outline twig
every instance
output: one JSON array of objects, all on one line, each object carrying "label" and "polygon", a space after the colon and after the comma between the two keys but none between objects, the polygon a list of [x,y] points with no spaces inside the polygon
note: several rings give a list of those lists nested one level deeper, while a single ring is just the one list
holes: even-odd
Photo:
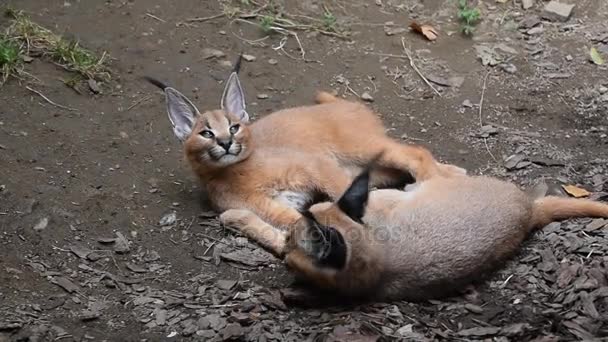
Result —
[{"label": "twig", "polygon": [[200,235],[221,244],[231,247],[233,247],[232,245],[223,241],[208,235],[203,233],[199,233]]},{"label": "twig", "polygon": [[30,91],[37,94],[38,95],[44,99],[45,101],[54,106],[60,108],[67,110],[73,111],[77,111],[77,109],[72,108],[61,105],[54,102],[45,96],[45,95],[38,91],[33,89],[28,86],[25,87],[25,88]]},{"label": "twig", "polygon": [[479,123],[481,128],[483,125],[482,121],[482,117],[483,105],[486,87],[487,83],[487,79],[490,73],[490,71],[488,71],[485,76],[483,82],[481,96],[479,104]]},{"label": "twig", "polygon": [[395,58],[406,59],[408,59],[408,56],[406,55],[400,55],[392,54],[382,53],[370,52],[370,54],[379,56]]},{"label": "twig", "polygon": [[227,15],[225,14],[227,13],[221,13],[216,15],[205,17],[200,17],[187,19],[184,21],[189,22],[203,22],[215,19],[221,18]]},{"label": "twig", "polygon": [[161,22],[166,23],[166,21],[150,13],[146,13],[146,15],[152,18]]},{"label": "twig", "polygon": [[[479,120],[480,128],[483,127],[482,117],[483,105],[484,100],[487,81],[490,71],[488,71],[485,76],[484,78],[479,106]],[[490,150],[488,145],[487,142],[487,138],[483,138],[486,150],[490,156],[494,161],[494,162],[498,163],[498,161],[495,157]]]},{"label": "twig", "polygon": [[124,112],[130,111],[132,109],[142,103],[150,99],[151,98],[151,94],[140,99],[127,108]]},{"label": "twig", "polygon": [[403,49],[407,56],[409,60],[410,65],[414,70],[423,80],[439,97],[442,97],[441,93],[435,88],[419,70],[414,63],[413,59],[409,51],[406,47],[404,38],[402,36],[401,40]]}]

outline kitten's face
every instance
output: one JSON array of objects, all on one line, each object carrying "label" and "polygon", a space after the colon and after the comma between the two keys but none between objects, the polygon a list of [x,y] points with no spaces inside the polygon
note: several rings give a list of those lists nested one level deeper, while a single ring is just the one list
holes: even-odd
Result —
[{"label": "kitten's face", "polygon": [[185,148],[187,155],[204,165],[215,167],[225,167],[239,162],[245,159],[251,154],[250,133],[248,126],[236,117],[222,110],[207,111],[198,117],[190,135],[185,142]]}]

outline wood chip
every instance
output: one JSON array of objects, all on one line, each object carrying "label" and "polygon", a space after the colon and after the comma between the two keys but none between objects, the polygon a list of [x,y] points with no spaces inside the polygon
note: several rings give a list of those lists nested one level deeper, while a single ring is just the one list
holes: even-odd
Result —
[{"label": "wood chip", "polygon": [[80,288],[70,280],[64,277],[54,277],[50,282],[58,286],[59,286],[69,293],[77,292]]},{"label": "wood chip", "polygon": [[576,198],[580,198],[589,196],[590,194],[591,193],[586,190],[573,185],[562,185],[562,188],[570,195]]}]

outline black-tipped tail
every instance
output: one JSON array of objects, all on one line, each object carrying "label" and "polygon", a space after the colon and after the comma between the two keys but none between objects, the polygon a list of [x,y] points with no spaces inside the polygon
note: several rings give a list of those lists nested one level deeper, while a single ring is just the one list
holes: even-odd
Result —
[{"label": "black-tipped tail", "polygon": [[169,86],[164,83],[154,78],[147,76],[143,76],[144,80],[145,79],[152,84],[163,90],[164,90]]}]

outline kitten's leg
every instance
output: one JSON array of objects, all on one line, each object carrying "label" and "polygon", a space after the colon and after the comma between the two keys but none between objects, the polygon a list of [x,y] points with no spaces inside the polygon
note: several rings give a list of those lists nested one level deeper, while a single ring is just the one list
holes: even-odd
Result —
[{"label": "kitten's leg", "polygon": [[385,139],[377,147],[379,153],[382,149],[384,153],[378,163],[383,166],[404,170],[412,173],[416,181],[422,181],[437,176],[449,177],[466,174],[466,170],[452,165],[438,163],[433,156],[430,151],[422,147],[407,145],[396,142],[390,139]]},{"label": "kitten's leg", "polygon": [[220,222],[224,225],[236,228],[245,235],[257,243],[263,248],[277,257],[282,259],[284,254],[286,232],[275,228],[262,220],[259,216],[248,210],[244,209],[231,209],[224,212],[220,215]]}]

